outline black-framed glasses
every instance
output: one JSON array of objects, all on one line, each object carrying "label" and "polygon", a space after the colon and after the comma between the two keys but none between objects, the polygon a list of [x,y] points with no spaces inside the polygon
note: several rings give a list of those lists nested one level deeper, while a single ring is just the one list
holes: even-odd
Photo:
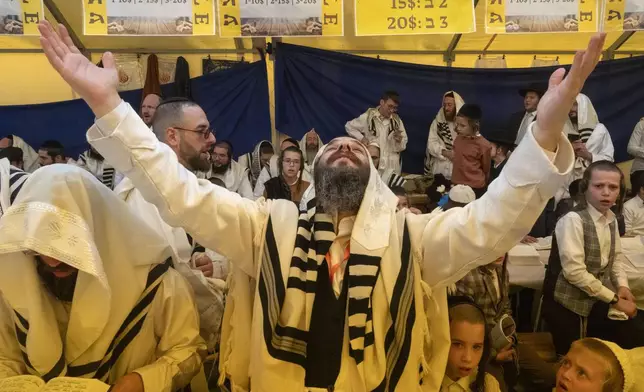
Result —
[{"label": "black-framed glasses", "polygon": [[202,135],[203,139],[208,139],[211,134],[214,136],[215,132],[212,128],[208,128],[204,130],[193,129],[189,129],[178,127],[174,126],[176,127],[172,127],[172,128],[183,131],[197,133]]}]

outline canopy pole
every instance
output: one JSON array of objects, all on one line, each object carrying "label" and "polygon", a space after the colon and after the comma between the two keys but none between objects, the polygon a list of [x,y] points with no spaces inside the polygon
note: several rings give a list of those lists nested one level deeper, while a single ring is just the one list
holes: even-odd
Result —
[{"label": "canopy pole", "polygon": [[614,43],[607,48],[603,55],[603,60],[609,60],[614,59],[615,50],[616,51],[634,35],[635,31],[628,31],[622,33],[619,38],[616,39]]},{"label": "canopy pole", "polygon": [[59,9],[56,5],[53,0],[43,0],[45,6],[51,13],[56,21],[61,24],[66,28],[73,43],[79,50],[84,56],[91,60],[90,53],[79,38],[75,31]]}]

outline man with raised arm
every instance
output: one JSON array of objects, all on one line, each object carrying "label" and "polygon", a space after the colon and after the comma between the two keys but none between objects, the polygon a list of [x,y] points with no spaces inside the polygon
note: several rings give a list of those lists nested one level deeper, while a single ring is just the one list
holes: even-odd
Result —
[{"label": "man with raised arm", "polygon": [[95,66],[76,49],[63,26],[57,34],[47,22],[40,24],[42,46],[51,64],[94,111],[97,123],[88,131],[88,141],[121,171],[131,179],[147,200],[155,204],[168,223],[184,227],[201,244],[220,253],[233,262],[232,282],[222,331],[220,372],[220,382],[233,391],[276,391],[381,391],[439,390],[450,345],[445,287],[463,277],[469,270],[494,261],[522,239],[573,166],[574,154],[562,130],[570,107],[598,60],[605,37],[601,34],[592,39],[587,50],[577,54],[568,77],[562,68],[552,74],[549,89],[540,102],[538,119],[487,194],[470,205],[435,215],[415,215],[396,211],[397,198],[380,179],[362,142],[346,137],[335,138],[322,150],[314,168],[316,199],[302,215],[291,201],[279,200],[253,202],[198,178],[178,164],[175,154],[152,135],[133,109],[117,95],[118,76],[111,53],[103,55],[104,70]]}]

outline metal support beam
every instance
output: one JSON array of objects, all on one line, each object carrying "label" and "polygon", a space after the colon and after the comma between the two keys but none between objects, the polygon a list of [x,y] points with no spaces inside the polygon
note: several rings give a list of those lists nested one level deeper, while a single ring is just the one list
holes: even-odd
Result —
[{"label": "metal support beam", "polygon": [[89,53],[70,24],[56,5],[53,0],[43,0],[44,4],[51,13],[54,18],[67,29],[71,39],[74,44],[86,57],[90,58]]},{"label": "metal support beam", "polygon": [[444,58],[444,62],[448,65],[446,66],[451,67],[454,57],[455,50],[462,36],[462,34],[454,34],[450,43],[446,51],[443,56]]},{"label": "metal support beam", "polygon": [[483,51],[484,54],[487,53],[488,48],[489,48],[496,38],[497,36],[497,34],[493,34],[491,38],[484,48]]},{"label": "metal support beam", "polygon": [[244,43],[242,38],[234,38],[234,41],[235,47],[237,51],[237,60],[241,62],[244,58]]},{"label": "metal support beam", "polygon": [[122,53],[153,54],[180,55],[189,54],[227,54],[248,53],[254,53],[254,49],[200,49],[162,49],[140,48],[94,48],[87,50],[91,53],[103,53],[107,51],[114,53]]},{"label": "metal support beam", "polygon": [[604,53],[603,60],[609,60],[614,58],[615,51],[619,49],[628,39],[632,37],[635,31],[628,31],[622,33],[616,40],[613,44],[608,47]]},{"label": "metal support beam", "polygon": [[255,52],[255,54],[259,54],[259,60],[263,60],[265,59],[266,51],[266,38],[262,37],[254,37],[256,38],[252,38],[252,47]]}]

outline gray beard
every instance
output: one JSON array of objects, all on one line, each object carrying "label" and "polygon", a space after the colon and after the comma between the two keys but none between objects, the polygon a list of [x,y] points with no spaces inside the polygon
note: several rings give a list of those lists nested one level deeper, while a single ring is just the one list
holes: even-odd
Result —
[{"label": "gray beard", "polygon": [[333,215],[342,212],[357,213],[364,197],[369,179],[370,168],[352,168],[348,167],[330,168],[321,166],[314,171],[314,180],[317,205],[323,212]]}]

